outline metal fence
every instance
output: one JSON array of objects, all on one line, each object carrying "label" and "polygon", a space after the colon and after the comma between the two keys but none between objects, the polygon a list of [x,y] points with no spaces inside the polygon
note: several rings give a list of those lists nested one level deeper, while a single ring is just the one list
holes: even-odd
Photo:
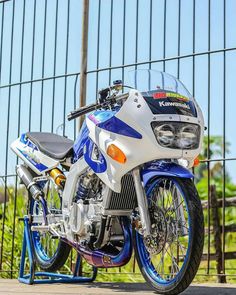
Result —
[{"label": "metal fence", "polygon": [[[14,169],[18,161],[9,148],[10,143],[23,132],[28,130],[59,132],[72,138],[76,138],[77,128],[76,124],[66,122],[66,114],[79,105],[79,92],[84,94],[85,89],[79,89],[85,85],[87,77],[87,102],[94,101],[98,89],[109,84],[117,77],[127,82],[129,70],[140,68],[158,69],[169,72],[183,80],[203,108],[207,129],[202,161],[197,173],[206,180],[205,186],[199,190],[206,195],[204,201],[206,225],[205,254],[198,275],[218,277],[220,281],[234,277],[235,267],[231,259],[236,257],[233,249],[236,245],[234,219],[227,220],[228,214],[235,215],[234,205],[234,180],[232,176],[236,158],[236,146],[231,136],[235,119],[231,109],[235,104],[233,97],[234,76],[236,71],[234,59],[236,55],[236,41],[233,35],[235,2],[229,0],[209,1],[194,0],[190,1],[171,0],[90,0],[88,34],[82,34],[82,1],[74,0],[11,0],[0,4],[0,104],[1,108],[0,123],[0,133],[2,141],[0,148],[0,177],[1,181],[0,194],[1,199],[0,240],[0,277],[15,277],[19,260],[20,246],[19,241],[22,236],[22,227],[18,221],[19,216],[25,214],[26,194],[18,185]],[[88,36],[88,54],[80,55],[81,43]],[[80,68],[86,80],[79,86]],[[133,265],[125,272],[135,271],[135,261]],[[217,236],[213,234],[217,228]],[[232,146],[229,152],[229,142]]]}]

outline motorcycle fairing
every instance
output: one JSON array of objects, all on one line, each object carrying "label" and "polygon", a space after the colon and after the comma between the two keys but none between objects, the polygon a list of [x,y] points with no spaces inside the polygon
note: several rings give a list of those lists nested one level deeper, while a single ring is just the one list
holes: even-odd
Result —
[{"label": "motorcycle fairing", "polygon": [[[99,150],[95,143],[93,143],[89,137],[89,131],[85,121],[80,132],[76,141],[73,147],[74,152],[73,163],[77,161],[80,157],[84,155],[85,160],[88,164],[93,170],[94,172],[99,173],[105,172],[107,168],[107,164],[105,158]],[[115,117],[116,111],[96,111],[87,117],[99,127],[105,130],[122,135],[135,138],[141,139],[142,135],[122,121]]]},{"label": "motorcycle fairing", "polygon": [[144,186],[148,184],[150,180],[156,177],[165,176],[177,177],[184,178],[194,178],[194,175],[187,169],[180,165],[176,164],[176,163],[163,160],[159,161],[155,161],[147,163],[144,166],[142,170],[141,168],[141,175]]},{"label": "motorcycle fairing", "polygon": [[[200,152],[201,142],[198,149],[192,150],[175,150],[160,146],[157,141],[151,126],[151,122],[158,120],[159,121],[180,122],[193,123],[201,126],[201,132],[203,135],[204,123],[200,110],[196,104],[198,117],[192,117],[175,114],[164,114],[154,115],[140,92],[136,90],[131,90],[128,98],[114,116],[132,128],[137,132],[142,135],[141,139],[126,136],[106,130],[100,127],[88,118],[86,118],[86,123],[89,130],[89,136],[94,143],[98,146],[107,163],[107,169],[104,173],[99,173],[98,176],[107,186],[116,192],[120,192],[121,188],[121,177],[134,168],[143,164],[149,162],[159,159],[178,159],[182,158],[192,162]],[[115,144],[126,156],[126,161],[123,165],[109,157],[106,152],[108,147],[111,144]]]}]

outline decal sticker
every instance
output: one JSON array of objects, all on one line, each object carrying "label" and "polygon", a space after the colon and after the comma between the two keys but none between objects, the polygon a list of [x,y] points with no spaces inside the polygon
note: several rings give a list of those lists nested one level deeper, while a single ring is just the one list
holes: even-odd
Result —
[{"label": "decal sticker", "polygon": [[197,114],[194,102],[189,97],[189,99],[182,96],[180,94],[169,91],[161,90],[159,91],[155,90],[148,93],[144,93],[143,97],[151,110],[153,114],[175,114],[188,116],[193,117],[197,117]]},{"label": "decal sticker", "polygon": [[115,111],[111,111],[108,110],[104,111],[96,111],[88,116],[88,117],[91,121],[97,125],[100,123],[107,121],[109,119],[114,116],[117,112],[115,109]]},{"label": "decal sticker", "polygon": [[35,161],[35,159],[32,159],[32,157],[24,151],[23,151],[18,148],[17,148],[20,153],[32,164],[40,171],[42,172],[43,171],[47,169],[48,169],[48,167],[41,163]]},{"label": "decal sticker", "polygon": [[175,98],[181,101],[188,102],[189,100],[190,99],[186,97],[177,93],[171,92],[157,92],[153,94],[153,98],[156,99],[160,99]]},{"label": "decal sticker", "polygon": [[93,123],[98,124],[100,121],[96,118],[94,114],[90,114],[88,117]]},{"label": "decal sticker", "polygon": [[40,159],[38,158],[34,152],[34,149],[30,149],[29,146],[25,146],[24,149],[24,153],[35,162],[38,163],[40,163]]},{"label": "decal sticker", "polygon": [[159,101],[159,106],[162,107],[178,107],[185,108],[190,110],[190,106],[188,104],[184,103],[173,102],[169,102],[161,101],[160,103]]}]

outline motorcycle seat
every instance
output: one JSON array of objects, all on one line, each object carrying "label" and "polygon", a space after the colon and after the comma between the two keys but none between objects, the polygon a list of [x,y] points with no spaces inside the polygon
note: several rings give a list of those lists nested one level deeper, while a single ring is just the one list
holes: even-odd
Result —
[{"label": "motorcycle seat", "polygon": [[71,155],[73,150],[73,141],[65,137],[56,134],[45,132],[27,132],[26,135],[39,149],[40,151],[44,153],[50,157],[60,160],[64,159],[66,157]]}]

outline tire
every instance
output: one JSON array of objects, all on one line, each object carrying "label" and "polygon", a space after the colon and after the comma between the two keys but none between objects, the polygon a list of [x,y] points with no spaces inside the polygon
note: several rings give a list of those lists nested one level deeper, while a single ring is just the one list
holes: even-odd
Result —
[{"label": "tire", "polygon": [[[163,255],[168,246],[171,245],[171,241],[167,242],[167,237],[171,236],[172,232],[166,234],[166,241],[161,253],[154,256],[150,256],[142,235],[135,229],[133,229],[133,236],[135,255],[141,272],[146,281],[150,285],[160,294],[165,294],[172,295],[181,293],[190,285],[196,274],[200,263],[203,250],[204,240],[204,223],[202,207],[197,191],[192,180],[188,179],[163,177],[154,180],[150,186],[146,189],[146,194],[148,199],[153,190],[158,188],[159,191],[163,190],[164,192],[163,185],[164,181],[173,183],[182,194],[184,200],[183,207],[186,206],[187,210],[188,219],[187,221],[189,226],[187,231],[187,226],[183,224],[182,229],[186,226],[187,234],[176,234],[177,238],[188,239],[188,247],[186,247],[186,255],[183,255],[184,259],[181,267],[174,266],[180,271],[173,278],[165,273],[165,269],[162,276],[156,269],[153,264],[158,255]],[[171,259],[171,263],[173,266],[173,259],[176,263],[177,260],[173,252],[169,250]],[[177,240],[176,245],[178,245],[178,252],[181,248],[184,250],[183,246],[180,247],[181,243]],[[165,227],[166,218],[165,223],[163,220],[163,226],[161,229],[169,227]],[[173,208],[173,212],[180,210],[176,206],[176,211]],[[161,243],[159,243],[153,251],[157,249]],[[160,194],[155,199],[161,199]],[[161,261],[164,266],[163,258],[157,262]],[[180,228],[183,222],[180,221]],[[167,210],[165,214],[169,214]],[[173,214],[177,215],[177,213],[172,213]],[[169,217],[169,221],[172,219]],[[165,275],[167,279],[164,279]],[[175,227],[176,232],[178,232]]]},{"label": "tire", "polygon": [[[39,269],[49,272],[54,272],[58,270],[65,264],[68,257],[70,253],[71,247],[71,246],[57,238],[58,239],[51,239],[50,243],[54,243],[53,250],[51,253],[46,253],[50,251],[46,251],[46,250],[39,232],[33,231],[31,231],[31,227],[30,226],[31,239],[33,250],[35,260],[36,264],[41,268]],[[37,208],[37,212],[39,212],[40,205],[41,207],[42,205],[38,202],[37,201],[37,205],[35,200],[31,198],[29,206],[29,213],[30,217],[34,213],[35,215],[35,208]],[[48,238],[50,239],[51,238],[50,234],[48,234]],[[36,224],[32,224],[30,225],[34,225]]]}]

